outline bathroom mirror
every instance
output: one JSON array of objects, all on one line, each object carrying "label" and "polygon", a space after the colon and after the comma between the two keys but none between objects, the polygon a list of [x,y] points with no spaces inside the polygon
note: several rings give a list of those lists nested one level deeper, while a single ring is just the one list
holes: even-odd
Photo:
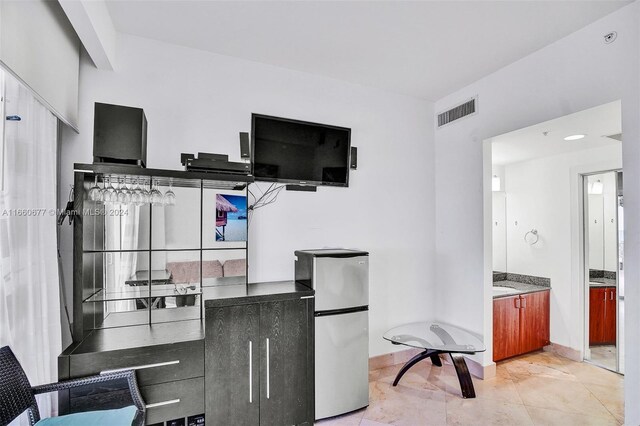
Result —
[{"label": "bathroom mirror", "polygon": [[507,273],[507,229],[506,225],[507,213],[507,195],[504,188],[504,167],[494,167],[494,173],[492,179],[492,236],[493,258],[493,272]]},{"label": "bathroom mirror", "polygon": [[585,232],[586,258],[588,269],[586,280],[588,295],[588,344],[587,359],[606,368],[618,371],[618,315],[623,298],[620,297],[619,279],[622,263],[619,242],[622,226],[621,214],[622,204],[622,173],[613,171],[585,176],[584,182],[586,195],[585,210]]}]

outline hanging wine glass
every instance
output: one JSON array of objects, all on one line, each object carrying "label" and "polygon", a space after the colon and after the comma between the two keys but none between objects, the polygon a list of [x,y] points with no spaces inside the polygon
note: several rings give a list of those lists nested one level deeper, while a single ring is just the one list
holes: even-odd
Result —
[{"label": "hanging wine glass", "polygon": [[155,185],[154,185],[150,195],[151,197],[151,202],[153,206],[162,206],[163,204],[163,197],[162,193],[158,190],[158,183],[156,180]]},{"label": "hanging wine glass", "polygon": [[104,176],[103,179],[103,186],[100,192],[100,198],[103,203],[106,203],[106,199],[108,190],[109,178],[106,176]]},{"label": "hanging wine glass", "polygon": [[174,206],[176,201],[176,196],[174,192],[172,190],[172,180],[171,178],[169,186],[169,190],[165,192],[163,200],[164,205],[169,206]]},{"label": "hanging wine glass", "polygon": [[139,180],[136,180],[135,185],[135,186],[131,191],[131,202],[135,205],[139,206],[143,204],[143,198],[142,189],[141,189],[139,184]]},{"label": "hanging wine glass", "polygon": [[131,204],[132,202],[133,191],[132,190],[128,185],[125,177],[125,189],[124,187],[125,195],[125,203],[127,204]]},{"label": "hanging wine glass", "polygon": [[126,178],[125,176],[122,180],[119,185],[118,194],[118,203],[127,205],[131,203],[131,194],[128,188],[127,187]]},{"label": "hanging wine glass", "polygon": [[117,202],[117,192],[113,185],[113,181],[112,183],[113,178],[109,176],[108,181],[109,185],[104,193],[104,202],[107,203],[113,203]]},{"label": "hanging wine glass", "polygon": [[151,202],[151,195],[150,191],[151,187],[151,182],[149,182],[149,189],[147,189],[147,182],[143,183],[142,194],[142,200],[143,204],[150,204]]},{"label": "hanging wine glass", "polygon": [[88,196],[90,200],[96,202],[100,202],[101,200],[101,189],[98,185],[98,177],[99,176],[95,175],[94,180],[94,185],[89,189]]},{"label": "hanging wine glass", "polygon": [[119,178],[118,179],[118,188],[116,193],[117,195],[117,202],[120,204],[126,204],[126,192],[123,179]]}]

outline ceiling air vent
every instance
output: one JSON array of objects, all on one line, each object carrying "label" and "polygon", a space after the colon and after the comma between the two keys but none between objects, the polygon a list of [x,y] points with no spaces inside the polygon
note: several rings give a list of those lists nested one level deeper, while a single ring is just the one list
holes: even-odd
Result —
[{"label": "ceiling air vent", "polygon": [[459,119],[476,113],[476,98],[472,98],[472,99],[466,102],[448,110],[441,113],[437,115],[438,123],[438,128],[443,126]]}]

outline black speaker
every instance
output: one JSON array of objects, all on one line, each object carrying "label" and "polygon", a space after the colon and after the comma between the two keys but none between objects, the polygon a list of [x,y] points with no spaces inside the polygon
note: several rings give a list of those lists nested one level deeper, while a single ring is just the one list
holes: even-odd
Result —
[{"label": "black speaker", "polygon": [[314,192],[318,191],[316,186],[302,185],[297,185],[287,184],[286,186],[286,190],[289,191],[295,191],[310,192]]},{"label": "black speaker", "polygon": [[249,159],[250,157],[250,145],[249,134],[246,132],[241,132],[239,133],[240,139],[240,150],[241,158],[245,159]]},{"label": "black speaker", "polygon": [[353,169],[357,169],[357,147],[353,147],[352,145],[350,153],[350,168]]},{"label": "black speaker", "polygon": [[94,138],[93,149],[94,163],[113,163],[137,165],[146,168],[147,152],[147,121],[143,109],[109,104],[95,103],[94,116]]}]

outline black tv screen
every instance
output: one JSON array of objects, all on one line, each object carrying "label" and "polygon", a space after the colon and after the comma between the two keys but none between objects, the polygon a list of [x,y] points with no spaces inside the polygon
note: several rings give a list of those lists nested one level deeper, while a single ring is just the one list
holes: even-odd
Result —
[{"label": "black tv screen", "polygon": [[257,180],[312,185],[348,186],[350,145],[350,128],[345,128],[256,114],[252,114],[252,145],[251,154],[253,175]]}]

